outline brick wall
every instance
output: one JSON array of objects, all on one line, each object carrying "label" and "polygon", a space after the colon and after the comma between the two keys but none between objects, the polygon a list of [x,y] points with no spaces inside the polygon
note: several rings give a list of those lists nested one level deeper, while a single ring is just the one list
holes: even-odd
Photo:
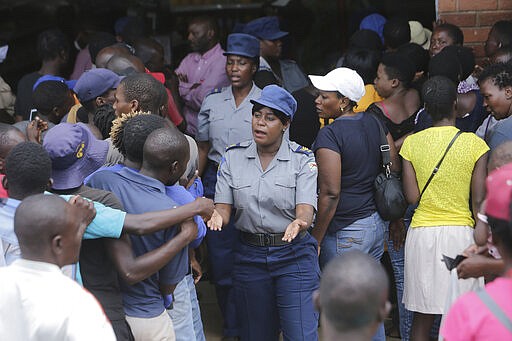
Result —
[{"label": "brick wall", "polygon": [[481,61],[484,56],[484,44],[491,26],[497,21],[505,19],[512,20],[512,0],[438,0],[437,7],[437,12],[438,18],[443,19],[447,22],[457,25],[463,30],[464,36],[464,45],[473,48],[478,61]]}]

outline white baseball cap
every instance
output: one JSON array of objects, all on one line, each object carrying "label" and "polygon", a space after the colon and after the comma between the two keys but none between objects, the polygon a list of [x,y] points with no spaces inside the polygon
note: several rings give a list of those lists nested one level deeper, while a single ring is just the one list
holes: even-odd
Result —
[{"label": "white baseball cap", "polygon": [[365,95],[365,87],[363,79],[354,70],[347,68],[341,67],[333,70],[326,74],[325,76],[309,75],[309,77],[313,85],[318,89],[324,91],[337,91],[351,100],[357,102]]}]

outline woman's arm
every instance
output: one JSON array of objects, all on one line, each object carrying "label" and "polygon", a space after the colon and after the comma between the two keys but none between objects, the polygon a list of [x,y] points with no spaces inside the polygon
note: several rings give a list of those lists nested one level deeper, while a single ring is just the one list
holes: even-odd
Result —
[{"label": "woman's arm", "polygon": [[416,175],[414,168],[411,162],[405,159],[403,159],[402,171],[402,175],[404,191],[405,196],[409,204],[415,204],[419,202],[420,192],[418,186]]},{"label": "woman's arm", "polygon": [[290,242],[301,232],[308,229],[312,222],[314,210],[313,206],[309,204],[297,204],[296,207],[296,219],[291,222],[287,227],[285,231],[284,236],[282,239],[284,241]]},{"label": "woman's arm", "polygon": [[402,164],[401,166],[400,158],[398,154],[398,150],[395,146],[396,144],[393,139],[390,133],[388,133],[386,137],[389,145],[390,147],[390,155],[391,163],[392,163],[390,168],[392,172],[400,173],[402,169]]},{"label": "woman's arm", "polygon": [[486,153],[480,157],[476,163],[472,174],[471,183],[471,188],[472,208],[473,214],[475,221],[478,219],[477,216],[478,211],[485,197],[485,191],[486,193],[485,184],[485,180],[487,175],[486,166],[487,168],[488,153]]},{"label": "woman's arm", "polygon": [[315,226],[312,231],[313,236],[317,241],[320,246],[329,224],[335,213],[340,197],[341,175],[342,168],[341,161],[341,154],[326,148],[321,148],[316,151],[316,160],[318,167],[318,185],[319,189],[318,206],[318,211]]}]

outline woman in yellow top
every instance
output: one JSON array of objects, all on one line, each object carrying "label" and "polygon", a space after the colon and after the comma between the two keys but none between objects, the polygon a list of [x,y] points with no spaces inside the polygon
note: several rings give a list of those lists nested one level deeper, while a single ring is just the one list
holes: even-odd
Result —
[{"label": "woman in yellow top", "polygon": [[[455,125],[456,85],[447,78],[438,75],[424,83],[423,94],[426,109],[432,117],[433,127],[414,134],[406,138],[399,154],[403,157],[403,173],[404,189],[407,200],[412,204],[418,203],[405,243],[405,265],[404,302],[407,309],[414,312],[411,340],[427,340],[436,314],[444,314],[450,283],[450,273],[442,260],[444,255],[454,258],[463,252],[467,246],[473,243],[473,228],[478,207],[485,195],[485,180],[488,148],[484,141],[472,133],[463,133],[455,140],[422,196],[420,194],[436,166],[458,131]],[[458,280],[459,293],[463,293],[470,290],[479,284],[478,279]],[[468,203],[471,195],[473,214]]]}]

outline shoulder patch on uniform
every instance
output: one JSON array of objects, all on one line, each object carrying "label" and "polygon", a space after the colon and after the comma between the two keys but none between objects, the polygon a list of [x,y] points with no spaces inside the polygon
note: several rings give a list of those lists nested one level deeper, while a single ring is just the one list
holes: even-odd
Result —
[{"label": "shoulder patch on uniform", "polygon": [[298,147],[292,151],[296,152],[294,153],[301,153],[309,156],[309,155],[313,154],[312,150],[306,147],[298,145]]},{"label": "shoulder patch on uniform", "polygon": [[226,151],[228,151],[232,149],[241,148],[245,148],[249,146],[251,142],[252,141],[247,141],[243,142],[240,142],[235,144],[229,145],[231,146],[226,147]]},{"label": "shoulder patch on uniform", "polygon": [[206,95],[207,96],[218,93],[221,93],[223,89],[224,88],[219,87],[218,88],[214,88],[211,92]]}]

